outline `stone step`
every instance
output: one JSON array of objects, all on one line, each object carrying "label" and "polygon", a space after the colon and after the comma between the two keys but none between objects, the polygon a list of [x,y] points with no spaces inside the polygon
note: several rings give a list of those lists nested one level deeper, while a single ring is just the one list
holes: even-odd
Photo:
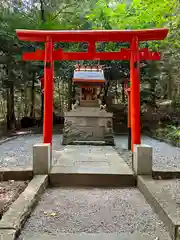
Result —
[{"label": "stone step", "polygon": [[124,173],[116,174],[94,173],[86,173],[88,172],[80,173],[71,173],[70,170],[67,173],[63,172],[59,172],[61,171],[61,167],[53,167],[49,175],[49,179],[50,185],[54,187],[58,186],[79,187],[134,187],[136,184],[136,177],[132,174],[122,174]]},{"label": "stone step", "polygon": [[[59,234],[56,236],[49,235],[45,234],[33,235],[31,234],[29,237],[28,235],[23,238],[19,238],[19,240],[59,240],[59,239],[64,240],[156,240],[149,236],[150,235],[135,233],[137,234],[119,233],[114,233],[110,234],[102,233],[93,234],[83,233],[75,234],[61,233],[63,234]],[[158,240],[158,238],[156,239]]]},{"label": "stone step", "polygon": [[86,145],[101,146],[106,146],[107,145],[114,146],[114,144],[110,144],[105,142],[106,141],[94,141],[88,140],[90,141],[74,141],[70,144],[68,145]]},{"label": "stone step", "polygon": [[88,146],[68,145],[62,150],[56,153],[56,164],[52,168],[49,174],[49,181],[52,186],[69,186],[76,187],[80,186],[99,187],[126,187],[135,186],[136,182],[136,178],[133,172],[129,167],[124,160],[115,150],[112,146]]}]

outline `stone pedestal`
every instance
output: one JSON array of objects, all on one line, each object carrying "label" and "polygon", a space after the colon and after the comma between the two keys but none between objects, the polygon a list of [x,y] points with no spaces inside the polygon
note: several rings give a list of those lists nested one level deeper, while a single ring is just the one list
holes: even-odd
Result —
[{"label": "stone pedestal", "polygon": [[137,176],[138,175],[152,175],[152,147],[147,145],[135,145],[134,149],[133,162],[133,168]]},{"label": "stone pedestal", "polygon": [[64,145],[71,144],[77,144],[77,142],[85,142],[88,144],[90,141],[95,143],[96,142],[104,142],[104,145],[114,145],[113,131],[112,122],[112,114],[100,109],[96,107],[79,107],[76,109],[74,109],[69,112],[65,113],[65,121],[63,133],[63,140],[62,144]]},{"label": "stone pedestal", "polygon": [[39,175],[48,174],[51,167],[52,156],[51,155],[51,145],[49,144],[37,144],[33,146],[33,173]]}]

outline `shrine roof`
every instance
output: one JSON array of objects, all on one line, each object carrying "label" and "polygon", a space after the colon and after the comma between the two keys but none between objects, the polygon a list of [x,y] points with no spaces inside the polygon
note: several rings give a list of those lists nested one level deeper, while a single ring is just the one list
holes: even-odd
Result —
[{"label": "shrine roof", "polygon": [[159,29],[153,29],[131,30],[65,30],[61,31],[55,30],[31,30],[17,29],[16,32],[17,35],[20,40],[25,41],[43,42],[46,41],[47,36],[51,37],[53,41],[62,42],[88,42],[90,41],[95,42],[99,41],[106,42],[112,41],[116,42],[120,42],[122,41],[127,42],[131,41],[134,36],[138,36],[139,41],[164,40],[168,33],[168,29],[166,28],[161,28]]},{"label": "shrine roof", "polygon": [[89,70],[84,71],[80,70],[82,71],[77,71],[75,70],[74,72],[73,81],[84,82],[90,81],[93,82],[91,81],[98,82],[103,82],[105,81],[104,72],[102,71],[96,71],[98,70],[92,71],[94,70],[89,71]]}]

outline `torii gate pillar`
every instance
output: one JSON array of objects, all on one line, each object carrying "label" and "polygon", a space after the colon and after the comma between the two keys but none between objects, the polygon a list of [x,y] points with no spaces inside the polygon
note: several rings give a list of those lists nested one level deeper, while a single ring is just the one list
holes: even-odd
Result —
[{"label": "torii gate pillar", "polygon": [[52,38],[48,37],[46,38],[45,47],[45,53],[44,72],[44,115],[43,134],[43,142],[46,143],[51,143],[51,147],[52,145],[52,138],[53,120],[53,76],[54,72],[53,61],[53,56],[52,58],[53,50],[54,46],[53,45]]},{"label": "torii gate pillar", "polygon": [[137,36],[132,39],[131,45],[131,49],[130,68],[130,78],[131,83],[130,88],[131,95],[130,102],[131,109],[130,113],[131,117],[131,125],[132,133],[131,131],[132,137],[132,151],[134,151],[134,144],[139,144],[141,143],[141,139],[140,134],[141,136],[141,132],[140,125],[141,127],[140,118],[140,88],[139,69],[139,44]]}]

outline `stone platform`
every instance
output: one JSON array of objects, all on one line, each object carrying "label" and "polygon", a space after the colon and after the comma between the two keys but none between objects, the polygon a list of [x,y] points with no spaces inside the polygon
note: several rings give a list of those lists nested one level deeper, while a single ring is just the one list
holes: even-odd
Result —
[{"label": "stone platform", "polygon": [[180,238],[180,206],[179,208],[180,200],[180,183],[179,179],[159,180],[155,180],[153,179],[149,176],[139,176],[138,179],[138,187],[145,197],[147,201],[153,208],[160,218],[164,222],[168,229],[172,240],[179,240]]},{"label": "stone platform", "polygon": [[62,150],[56,152],[56,162],[51,171],[49,178],[52,185],[87,186],[135,186],[135,177],[133,172],[120,156],[118,154],[113,147],[109,146],[84,146],[70,145],[72,146],[67,146]]},{"label": "stone platform", "polygon": [[100,142],[104,142],[104,145],[114,145],[113,129],[112,122],[112,114],[100,109],[99,107],[76,107],[78,108],[65,113],[65,121],[63,135],[63,139],[62,144],[65,145],[72,144],[75,142],[79,141],[83,141],[88,143],[89,141]]}]

